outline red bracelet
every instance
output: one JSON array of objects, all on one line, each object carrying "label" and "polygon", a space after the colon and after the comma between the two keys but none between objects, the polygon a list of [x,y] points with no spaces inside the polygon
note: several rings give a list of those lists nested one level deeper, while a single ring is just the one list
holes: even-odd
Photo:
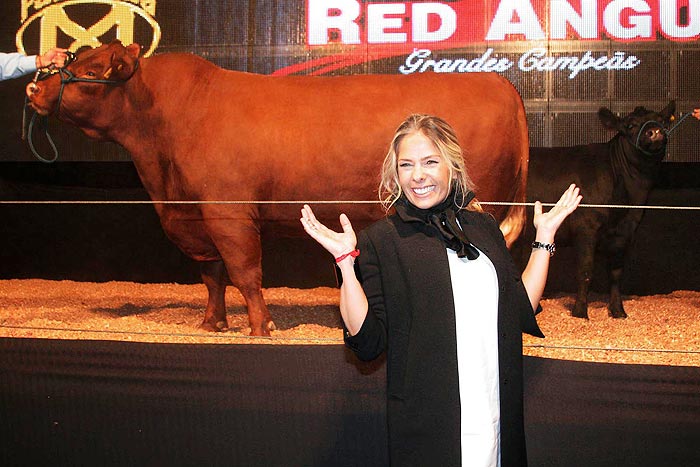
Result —
[{"label": "red bracelet", "polygon": [[352,257],[355,258],[359,256],[360,252],[358,249],[356,249],[352,251],[335,258],[335,262],[338,263],[348,257]]}]

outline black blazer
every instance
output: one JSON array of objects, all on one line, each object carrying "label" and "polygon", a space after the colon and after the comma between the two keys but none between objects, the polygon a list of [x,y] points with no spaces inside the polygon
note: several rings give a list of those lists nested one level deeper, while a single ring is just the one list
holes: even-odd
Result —
[{"label": "black blazer", "polygon": [[[454,304],[446,248],[432,227],[416,222],[404,222],[395,214],[373,224],[358,235],[358,247],[361,252],[356,267],[369,303],[369,312],[360,330],[355,336],[345,335],[346,344],[363,360],[372,360],[387,350],[387,411],[391,463],[397,466],[457,466],[461,464],[459,395]],[[526,465],[526,458],[523,416],[522,331],[542,337],[518,270],[514,264],[495,220],[487,214],[463,210],[457,216],[469,240],[490,259],[496,270],[499,287],[498,326],[502,467]]]}]

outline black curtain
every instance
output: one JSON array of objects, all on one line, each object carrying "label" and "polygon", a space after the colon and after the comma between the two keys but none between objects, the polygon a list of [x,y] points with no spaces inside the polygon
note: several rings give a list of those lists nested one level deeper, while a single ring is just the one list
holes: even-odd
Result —
[{"label": "black curtain", "polygon": [[[386,466],[384,362],[360,363],[341,345],[195,345],[1,338],[0,349],[0,466],[44,465],[217,466]],[[586,363],[525,357],[526,419],[530,464],[534,466],[700,466],[700,368]]]}]

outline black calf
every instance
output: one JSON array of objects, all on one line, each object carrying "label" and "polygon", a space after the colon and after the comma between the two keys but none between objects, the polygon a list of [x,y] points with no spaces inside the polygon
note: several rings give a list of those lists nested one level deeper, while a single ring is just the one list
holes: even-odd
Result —
[{"label": "black calf", "polygon": [[[675,102],[671,101],[663,111],[657,112],[639,106],[630,114],[621,118],[616,116],[607,108],[600,108],[598,115],[605,128],[617,131],[616,135],[606,143],[554,148],[531,148],[528,184],[528,201],[556,202],[564,188],[573,182],[579,186],[583,195],[583,204],[626,205],[641,205],[646,203],[648,195],[655,182],[661,162],[666,154],[667,130],[675,109]],[[588,319],[588,294],[594,263],[596,247],[607,256],[611,286],[610,291],[609,314],[615,318],[626,318],[626,314],[622,303],[620,285],[626,253],[643,213],[641,209],[601,208],[579,208],[563,224],[557,234],[557,243],[573,242],[577,253],[577,278],[578,290],[572,316]]]}]

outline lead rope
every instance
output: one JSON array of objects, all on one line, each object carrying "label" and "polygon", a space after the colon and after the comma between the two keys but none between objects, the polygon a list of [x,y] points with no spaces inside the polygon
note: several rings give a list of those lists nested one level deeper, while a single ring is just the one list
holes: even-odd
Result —
[{"label": "lead rope", "polygon": [[[58,158],[58,150],[53,140],[48,131],[48,117],[41,117],[40,121],[43,127],[46,138],[53,151],[54,155],[53,159],[48,159],[41,156],[35,147],[33,141],[33,131],[35,122],[39,114],[35,111],[27,127],[27,109],[29,106],[29,98],[25,94],[25,100],[22,115],[22,140],[26,140],[34,156],[40,161],[44,163],[54,163]],[[33,78],[33,83],[37,83],[42,78],[54,73],[56,68],[50,66],[45,73],[38,69]],[[75,55],[70,52],[68,56],[70,61],[75,60]]]},{"label": "lead rope", "polygon": [[688,116],[692,115],[692,112],[689,112],[684,115],[668,130],[667,129],[667,134],[669,134],[677,128]]},{"label": "lead rope", "polygon": [[27,141],[30,148],[34,156],[40,161],[47,164],[55,162],[58,158],[58,150],[53,140],[48,131],[48,117],[40,117],[39,122],[43,127],[46,138],[54,154],[53,159],[48,159],[41,156],[35,147],[33,141],[33,133],[34,125],[39,115],[35,111],[27,127],[27,116],[28,98],[25,96],[25,104],[23,109],[22,124],[22,139]]}]

